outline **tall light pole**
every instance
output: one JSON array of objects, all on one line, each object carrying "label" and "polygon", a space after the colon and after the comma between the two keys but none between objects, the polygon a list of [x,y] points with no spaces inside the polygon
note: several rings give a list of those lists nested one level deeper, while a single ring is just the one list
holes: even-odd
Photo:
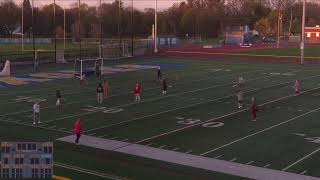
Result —
[{"label": "tall light pole", "polygon": [[35,35],[34,20],[34,0],[30,1],[32,2],[32,7],[31,11],[32,17],[32,37],[33,51],[34,61],[36,60],[36,56],[35,43]]},{"label": "tall light pole", "polygon": [[155,43],[154,48],[154,52],[157,53],[158,52],[157,41],[157,0],[155,0],[155,17],[153,18],[155,18],[154,22],[155,20],[154,35],[154,45]]},{"label": "tall light pole", "polygon": [[[78,0],[78,22],[79,20],[78,24],[78,28],[79,44],[79,58],[81,62],[82,59],[82,53],[81,38],[81,0]],[[81,71],[82,73],[82,68]],[[81,64],[82,66],[82,63]],[[82,77],[82,74],[81,75]]]},{"label": "tall light pole", "polygon": [[133,4],[133,0],[131,0],[131,56],[135,55],[134,54],[134,34],[133,19],[133,9],[134,11]]},{"label": "tall light pole", "polygon": [[54,36],[54,59],[56,63],[57,60],[57,52],[56,54],[57,50],[57,40],[56,25],[56,0],[54,0],[53,15],[53,20]]},{"label": "tall light pole", "polygon": [[64,51],[66,48],[66,11],[65,4],[63,4],[63,12],[64,16],[63,14],[64,20],[63,19],[64,27],[64,36],[63,34],[64,38]]},{"label": "tall light pole", "polygon": [[306,4],[306,0],[302,0],[303,2],[303,11],[302,22],[302,26],[301,41],[300,48],[301,58],[301,62],[300,62],[303,66],[304,62],[304,56],[305,40],[305,18]]},{"label": "tall light pole", "polygon": [[24,1],[22,2],[21,15],[22,15],[21,18],[21,35],[22,39],[21,44],[22,45],[21,48],[22,46],[22,51],[24,51]]},{"label": "tall light pole", "polygon": [[281,33],[280,30],[281,32],[282,20],[282,15],[280,11],[278,14],[278,27],[277,32],[278,30],[277,35],[277,48],[279,48],[280,41],[280,37]]}]

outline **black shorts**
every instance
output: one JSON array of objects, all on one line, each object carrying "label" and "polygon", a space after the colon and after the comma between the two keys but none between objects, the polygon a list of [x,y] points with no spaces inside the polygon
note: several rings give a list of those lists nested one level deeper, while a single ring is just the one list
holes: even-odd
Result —
[{"label": "black shorts", "polygon": [[238,103],[242,104],[243,102],[243,100],[238,100]]}]

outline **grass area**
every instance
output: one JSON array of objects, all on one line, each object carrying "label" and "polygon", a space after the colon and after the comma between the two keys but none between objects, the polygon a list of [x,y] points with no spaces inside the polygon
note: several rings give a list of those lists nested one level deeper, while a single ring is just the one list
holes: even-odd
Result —
[{"label": "grass area", "polygon": [[[78,180],[87,179],[108,179],[107,175],[133,179],[210,179],[229,180],[243,178],[217,172],[213,172],[155,160],[61,142],[55,139],[72,134],[72,127],[75,120],[79,117],[83,124],[85,134],[134,143],[159,148],[197,155],[245,164],[249,162],[254,166],[286,171],[294,173],[320,177],[320,170],[317,164],[319,143],[319,100],[320,92],[318,66],[310,65],[278,64],[237,61],[216,61],[193,59],[163,58],[148,58],[110,62],[109,65],[147,63],[183,63],[184,66],[162,68],[170,87],[166,96],[161,95],[161,85],[155,81],[156,72],[152,70],[125,72],[105,76],[109,81],[111,88],[111,96],[101,104],[96,104],[96,96],[95,89],[97,84],[101,79],[94,77],[88,77],[89,84],[84,87],[80,87],[78,82],[72,79],[35,84],[31,86],[19,86],[12,88],[0,88],[0,141],[16,140],[35,141],[54,141],[55,151],[54,157],[56,162],[85,170],[80,173],[76,170],[58,166],[54,169],[56,174]],[[238,109],[235,95],[237,88],[232,87],[240,73],[245,79],[245,99],[244,108],[248,108],[251,96],[256,96],[259,105],[258,120],[254,122],[250,121],[250,115],[248,111]],[[41,103],[41,114],[42,122],[41,126],[32,126],[32,120],[30,116],[32,103],[24,101],[15,101],[16,96],[28,96],[34,98],[46,98],[45,102]],[[142,102],[134,104],[131,90],[136,82],[142,82]],[[60,109],[55,107],[55,91],[58,87],[62,90],[63,105]],[[298,78],[301,82],[301,95],[293,97],[293,81]],[[116,113],[108,113],[98,110],[87,112],[88,106],[103,107],[107,109],[123,110]],[[294,163],[305,157],[300,163]],[[308,155],[315,151],[310,158]],[[93,170],[96,175],[90,174]],[[103,174],[104,178],[97,176]],[[47,70],[43,66],[42,71]]]}]

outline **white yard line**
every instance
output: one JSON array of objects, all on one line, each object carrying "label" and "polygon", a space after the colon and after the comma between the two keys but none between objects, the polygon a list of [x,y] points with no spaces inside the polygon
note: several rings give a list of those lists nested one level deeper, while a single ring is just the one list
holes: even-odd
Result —
[{"label": "white yard line", "polygon": [[282,171],[285,171],[301,162],[313,155],[320,151],[320,148],[319,148],[315,150],[314,151],[298,160],[293,163],[282,169]]},{"label": "white yard line", "polygon": [[237,158],[234,158],[228,161],[233,162],[237,160]]},{"label": "white yard line", "polygon": [[[227,75],[217,76],[213,78],[205,78],[194,80],[189,81],[184,83],[176,83],[172,85],[186,84],[189,84],[191,82],[196,82],[213,79],[216,79],[224,77],[240,75],[241,73],[237,73],[235,74],[231,74]],[[71,103],[66,103],[63,105],[69,105],[78,103],[83,102],[87,102],[92,100],[96,100],[96,98],[90,98],[88,99],[82,100],[70,102]],[[1,114],[0,117],[2,116],[6,116],[19,114],[28,112],[32,112],[32,110],[25,110],[23,111],[15,112],[13,113]],[[115,97],[128,94],[129,94],[133,93],[130,91],[131,92],[120,93],[111,95],[107,98]],[[41,108],[41,110],[46,109],[53,108],[57,107],[55,105],[53,106],[48,106]],[[159,87],[156,87],[152,88],[147,88],[143,90],[145,91],[153,90],[155,89],[159,89]],[[261,71],[265,71],[263,70],[257,70],[255,71],[250,71],[242,74],[247,74]],[[91,91],[94,92],[94,89]]]},{"label": "white yard line", "polygon": [[304,172],[298,173],[302,175],[303,175],[307,173],[307,170],[302,171]]},{"label": "white yard line", "polygon": [[270,130],[272,129],[288,123],[295,120],[300,118],[301,117],[308,115],[320,109],[320,107],[317,108],[300,115],[290,119],[277,124],[256,132],[251,134],[238,139],[226,144],[216,148],[203,153],[200,155],[206,155],[210,153],[214,152],[223,148],[227,147],[236,143],[244,140],[254,136]]},{"label": "white yard line", "polygon": [[[228,83],[219,85],[211,86],[204,88],[197,89],[180,93],[164,96],[153,98],[148,99],[137,103],[138,102],[134,102],[117,106],[111,107],[109,108],[115,109],[122,108],[138,104],[142,104],[143,103],[157,101],[163,99],[175,97],[180,96],[186,94],[193,93],[210,89],[215,88],[227,86],[234,84],[233,81],[232,83]],[[93,112],[89,112],[77,114],[60,118],[44,121],[42,122],[45,123],[54,122],[73,117],[79,117],[84,115],[91,114],[99,113],[99,111],[95,112],[94,110]],[[252,79],[248,79],[247,82],[262,79],[271,77],[275,77],[273,76],[265,76],[261,77]],[[91,129],[84,132],[89,132],[94,130],[96,129]],[[202,101],[202,103],[205,103],[209,101],[207,101]],[[124,121],[120,122],[118,123],[123,123]],[[98,128],[103,128],[101,127],[100,127]],[[126,122],[128,122],[127,120]],[[116,124],[118,124],[117,122]]]},{"label": "white yard line", "polygon": [[[154,139],[171,134],[177,132],[187,129],[204,124],[205,123],[214,121],[219,120],[223,118],[243,112],[249,110],[247,109],[243,109],[241,110],[235,111],[221,116],[204,121],[180,128],[167,132],[163,133],[147,138],[134,142],[138,144],[140,143]],[[259,105],[259,106],[263,106],[264,105],[269,104],[280,101],[284,99],[286,99],[294,96],[290,95],[275,100],[269,101],[265,103]],[[320,87],[318,87],[316,88],[302,92],[300,93],[302,94],[314,90],[319,89]],[[179,108],[177,109],[182,109],[182,108],[194,106],[194,104],[193,104]],[[203,153],[200,155],[204,155],[208,153]],[[264,89],[265,88],[261,88],[257,90]],[[256,90],[251,90],[254,91],[258,91]],[[203,104],[201,103],[196,103],[199,104]],[[276,86],[278,85],[274,85],[272,86]],[[231,97],[233,96],[228,96]],[[249,90],[248,92],[250,92]],[[224,96],[223,98],[225,98]],[[219,99],[221,99],[220,97]],[[149,116],[151,116],[150,114]]]},{"label": "white yard line", "polygon": [[98,136],[101,138],[104,138],[110,136],[107,134],[105,135]]},{"label": "white yard line", "polygon": [[161,149],[167,146],[165,145],[163,145],[159,147],[157,147]]},{"label": "white yard line", "polygon": [[[212,99],[205,101],[184,106],[181,107],[168,110],[157,113],[152,114],[136,118],[128,120],[118,122],[118,123],[111,124],[109,125],[103,126],[96,128],[90,129],[84,132],[89,132],[97,130],[111,127],[119,125],[126,123],[135,121],[146,118],[158,115],[183,109],[196,106],[199,105],[212,102],[219,102],[219,100],[232,97],[235,95],[233,93],[232,95],[228,95],[223,97],[220,97],[216,99]],[[291,83],[291,81],[289,82],[285,82],[278,84],[266,87],[254,89],[247,91],[244,93],[254,92],[278,86],[286,84]],[[245,110],[246,109],[239,111],[241,112]],[[119,107],[118,105],[117,109]],[[116,107],[111,107],[114,108]]]},{"label": "white yard line", "polygon": [[7,120],[1,119],[0,122],[4,122],[13,124],[26,126],[29,127],[42,129],[49,130],[53,131],[66,133],[69,134],[73,134],[70,132],[56,129],[50,129],[46,127],[36,126],[38,125],[33,125],[32,123],[28,124],[26,123],[22,123],[14,121]]},{"label": "white yard line", "polygon": [[254,161],[250,161],[245,164],[247,165],[252,165],[250,164],[254,163]]},{"label": "white yard line", "polygon": [[272,165],[270,164],[268,164],[262,167],[266,168],[270,166]]},{"label": "white yard line", "polygon": [[126,180],[126,178],[119,177],[114,175],[104,173],[91,170],[71,165],[63,164],[65,163],[56,162],[55,161],[54,166],[60,167],[62,168],[71,170],[86,174],[96,176],[102,178],[116,180]]}]

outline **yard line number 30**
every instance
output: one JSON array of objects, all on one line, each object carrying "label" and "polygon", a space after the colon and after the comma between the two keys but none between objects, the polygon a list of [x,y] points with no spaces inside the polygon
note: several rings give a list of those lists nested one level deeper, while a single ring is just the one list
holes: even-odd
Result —
[{"label": "yard line number 30", "polygon": [[[176,122],[179,124],[186,125],[194,125],[194,124],[202,122],[200,119],[186,118],[180,117],[176,117],[174,118],[180,120]],[[221,127],[225,124],[221,122],[209,122],[201,124],[202,127],[209,128],[216,128]]]}]

